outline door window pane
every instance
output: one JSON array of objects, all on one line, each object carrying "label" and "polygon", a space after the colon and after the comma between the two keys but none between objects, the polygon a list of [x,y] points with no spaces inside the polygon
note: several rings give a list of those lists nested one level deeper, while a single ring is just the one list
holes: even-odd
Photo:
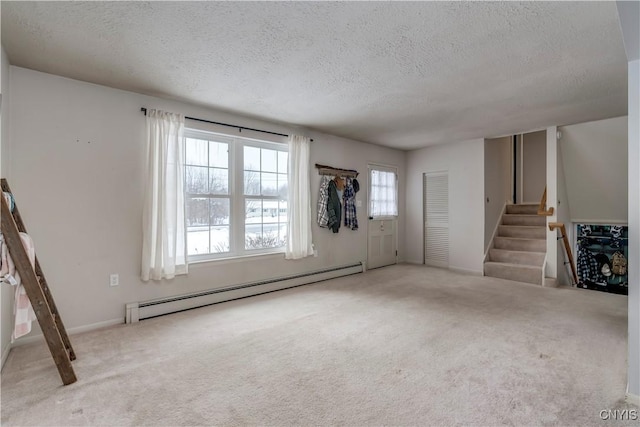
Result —
[{"label": "door window pane", "polygon": [[371,186],[370,203],[370,215],[374,217],[389,216],[396,216],[398,212],[397,207],[397,198],[396,173],[391,171],[372,169],[370,173]]}]

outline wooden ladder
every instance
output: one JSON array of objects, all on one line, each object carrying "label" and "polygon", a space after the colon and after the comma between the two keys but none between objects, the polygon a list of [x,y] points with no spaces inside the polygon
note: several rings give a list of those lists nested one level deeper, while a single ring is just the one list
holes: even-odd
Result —
[{"label": "wooden ladder", "polygon": [[[1,195],[1,229],[8,249],[32,306],[50,351],[55,362],[64,386],[73,383],[77,380],[71,363],[76,357],[46,280],[36,256],[34,266],[32,266],[19,234],[21,232],[27,233],[16,203],[12,213],[4,197]],[[0,182],[2,191],[11,193],[7,180],[3,178]]]}]

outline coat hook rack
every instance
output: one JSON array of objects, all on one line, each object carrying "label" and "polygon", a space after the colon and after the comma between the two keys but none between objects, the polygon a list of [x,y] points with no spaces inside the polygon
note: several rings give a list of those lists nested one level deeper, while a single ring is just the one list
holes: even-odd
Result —
[{"label": "coat hook rack", "polygon": [[319,164],[315,164],[316,169],[317,167],[319,175],[328,175],[344,177],[356,178],[359,174],[357,170],[337,168],[330,166]]}]

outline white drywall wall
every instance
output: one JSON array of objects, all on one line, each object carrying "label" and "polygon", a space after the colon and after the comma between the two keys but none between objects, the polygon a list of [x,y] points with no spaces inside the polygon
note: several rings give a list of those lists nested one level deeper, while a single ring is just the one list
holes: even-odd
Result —
[{"label": "white drywall wall", "polygon": [[412,151],[406,153],[407,162],[406,205],[405,260],[414,263],[423,263],[423,174],[427,172],[442,171],[447,170],[449,175],[449,231],[450,235],[449,252],[449,268],[482,274],[483,268],[484,242],[484,138],[466,141],[445,144]]},{"label": "white drywall wall", "polygon": [[[7,177],[10,170],[9,165],[10,156],[9,143],[9,119],[10,91],[9,89],[10,67],[8,59],[3,47],[1,50],[1,63],[0,72],[2,103],[0,107],[0,177]],[[7,284],[1,284],[0,295],[0,352],[2,364],[3,364],[10,348],[10,339],[13,326],[13,292],[15,289]]]},{"label": "white drywall wall", "polygon": [[554,211],[552,215],[546,217],[547,231],[547,250],[545,272],[545,278],[557,279],[557,256],[558,250],[556,237],[557,231],[550,231],[548,227],[549,223],[553,222],[557,222],[557,187],[558,183],[557,174],[557,128],[554,126],[546,129],[546,174],[547,198],[546,209],[554,207]]},{"label": "white drywall wall", "polygon": [[524,134],[522,146],[523,153],[522,160],[522,203],[539,203],[545,188],[546,184],[546,130]]},{"label": "white drywall wall", "polygon": [[572,221],[578,223],[627,223],[628,215],[628,137],[627,116],[560,127],[561,137],[559,144],[561,151]]},{"label": "white drywall wall", "polygon": [[504,138],[486,139],[484,145],[484,183],[485,205],[484,242],[485,252],[490,244],[496,226],[501,217],[501,213],[506,202],[510,200],[511,178],[511,137],[502,137]]},{"label": "white drywall wall", "polygon": [[[127,92],[11,66],[12,111],[11,115],[12,177],[11,184],[25,222],[34,239],[38,256],[66,326],[72,328],[125,318],[125,303],[182,294],[347,264],[366,260],[366,213],[367,163],[374,162],[397,166],[399,173],[399,231],[404,231],[405,157],[403,152],[314,132],[298,131],[313,138],[311,162],[358,170],[361,191],[356,195],[363,205],[358,210],[360,231],[343,229],[336,235],[313,224],[313,240],[319,256],[287,262],[282,254],[239,260],[192,264],[188,278],[183,276],[170,281],[144,283],[139,280],[142,239],[142,209],[145,119],[140,107],[157,108],[196,117],[285,133],[296,132],[293,128],[167,100]],[[320,177],[312,166],[312,204],[314,211]],[[120,274],[120,286],[109,287],[109,273]],[[403,258],[403,245],[400,239],[399,258]]]},{"label": "white drywall wall", "polygon": [[[570,208],[567,195],[563,164],[560,149],[561,148],[557,147],[557,199],[556,210],[557,221],[564,224],[566,229],[567,237],[570,247],[573,241],[573,224],[570,218]],[[562,240],[557,240],[557,266],[558,272],[557,279],[559,285],[571,286],[573,282],[572,274],[570,269],[570,265],[564,263],[569,260]],[[560,231],[556,231],[558,237],[561,237]]]},{"label": "white drywall wall", "polygon": [[640,120],[640,60],[629,61],[628,78],[629,82],[628,109],[629,116],[628,127],[628,165],[629,169],[628,184],[628,215],[629,237],[629,263],[628,272],[629,276],[628,315],[629,322],[628,329],[628,391],[636,397],[640,396]]}]

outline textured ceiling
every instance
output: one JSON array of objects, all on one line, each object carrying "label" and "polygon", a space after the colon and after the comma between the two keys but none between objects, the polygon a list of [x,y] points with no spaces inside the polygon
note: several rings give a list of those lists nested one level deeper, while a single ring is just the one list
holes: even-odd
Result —
[{"label": "textured ceiling", "polygon": [[466,139],[497,136],[549,126],[575,123],[627,114],[627,64],[615,2],[184,2],[2,2],[2,43],[13,65],[146,94],[179,99],[246,115],[298,125],[345,137],[405,149]]}]

